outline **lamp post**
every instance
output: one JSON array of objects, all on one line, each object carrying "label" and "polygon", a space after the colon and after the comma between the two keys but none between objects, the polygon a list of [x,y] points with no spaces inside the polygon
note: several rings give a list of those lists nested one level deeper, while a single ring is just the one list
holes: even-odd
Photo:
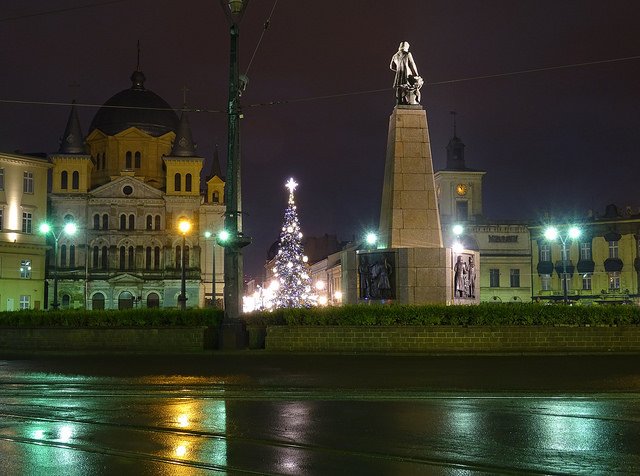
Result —
[{"label": "lamp post", "polygon": [[566,305],[568,302],[567,269],[567,262],[569,258],[567,250],[567,242],[570,240],[574,240],[580,237],[581,231],[577,226],[571,226],[562,233],[554,226],[550,226],[544,231],[544,235],[547,240],[550,241],[560,240],[562,248],[562,263],[563,275],[562,279],[563,285],[563,301]]},{"label": "lamp post", "polygon": [[180,295],[178,299],[179,303],[180,310],[186,310],[186,303],[187,299],[186,294],[186,267],[187,265],[185,249],[186,245],[186,234],[191,230],[192,226],[191,222],[185,218],[184,218],[179,221],[178,226],[179,231],[182,235],[182,243],[181,266],[181,291]]},{"label": "lamp post", "polygon": [[239,100],[242,90],[246,85],[246,77],[241,81],[238,65],[238,54],[239,24],[250,0],[219,0],[230,25],[230,62],[228,112],[228,136],[227,179],[225,183],[225,203],[226,207],[224,227],[229,234],[229,239],[223,243],[219,242],[224,248],[224,300],[225,312],[223,325],[229,325],[239,317],[242,307],[242,291],[243,266],[241,248],[249,244],[251,239],[242,235],[241,212],[241,193],[240,180],[241,176],[240,155],[240,138],[239,121],[241,117]]},{"label": "lamp post", "polygon": [[52,306],[54,310],[57,310],[59,306],[58,295],[58,243],[59,239],[63,233],[70,236],[74,235],[77,230],[77,225],[72,222],[67,222],[64,226],[59,229],[57,233],[52,226],[47,223],[42,223],[39,227],[39,231],[44,235],[50,234],[54,239],[54,298]]}]

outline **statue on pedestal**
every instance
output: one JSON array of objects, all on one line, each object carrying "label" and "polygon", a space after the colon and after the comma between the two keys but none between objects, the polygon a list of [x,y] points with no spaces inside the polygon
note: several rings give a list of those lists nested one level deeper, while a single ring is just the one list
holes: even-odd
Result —
[{"label": "statue on pedestal", "polygon": [[404,105],[415,105],[419,104],[421,97],[420,89],[424,83],[423,79],[419,76],[417,67],[409,50],[409,43],[405,41],[401,42],[397,53],[391,58],[390,69],[396,73],[394,81],[394,87],[396,90],[396,96],[397,104]]}]

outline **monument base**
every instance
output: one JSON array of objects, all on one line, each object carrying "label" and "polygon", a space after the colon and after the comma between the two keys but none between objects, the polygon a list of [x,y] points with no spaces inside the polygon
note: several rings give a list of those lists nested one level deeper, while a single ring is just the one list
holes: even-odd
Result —
[{"label": "monument base", "polygon": [[219,340],[219,350],[242,350],[246,348],[248,340],[245,322],[239,319],[224,319],[220,327]]}]

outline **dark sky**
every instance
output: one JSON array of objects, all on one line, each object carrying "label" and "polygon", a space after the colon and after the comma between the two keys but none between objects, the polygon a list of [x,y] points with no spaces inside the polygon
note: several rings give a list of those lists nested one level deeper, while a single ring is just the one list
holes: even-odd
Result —
[{"label": "dark sky", "polygon": [[[401,40],[407,40],[421,74],[428,83],[640,56],[639,1],[489,0],[278,0],[268,29],[249,72],[250,84],[243,99],[242,148],[245,232],[255,240],[244,254],[248,273],[260,270],[268,247],[278,236],[286,203],[285,182],[290,175],[298,180],[297,200],[302,229],[306,235],[336,234],[347,240],[378,223],[388,120],[394,106],[393,73],[387,67]],[[422,103],[427,109],[435,169],[445,167],[445,147],[451,135],[451,110],[458,112],[458,134],[466,144],[467,166],[485,170],[485,214],[492,219],[536,219],[544,209],[570,214],[603,209],[608,202],[640,207],[638,180],[640,173],[640,59],[424,86]],[[0,15],[1,100],[67,102],[74,97],[81,103],[99,105],[120,90],[130,87],[129,77],[136,64],[136,40],[142,41],[142,69],[147,77],[146,86],[178,108],[182,103],[182,86],[190,88],[188,103],[195,108],[225,110],[228,85],[228,28],[218,0],[29,0],[3,0]],[[69,107],[0,103],[0,151],[55,152],[66,122]],[[199,153],[210,160],[215,144],[220,144],[222,166],[226,164],[226,116],[222,113],[192,113],[190,118]],[[251,0],[241,27],[241,71],[245,70],[275,1]],[[385,89],[389,91],[251,107],[262,103]],[[97,108],[81,109],[81,121],[85,133]]]}]

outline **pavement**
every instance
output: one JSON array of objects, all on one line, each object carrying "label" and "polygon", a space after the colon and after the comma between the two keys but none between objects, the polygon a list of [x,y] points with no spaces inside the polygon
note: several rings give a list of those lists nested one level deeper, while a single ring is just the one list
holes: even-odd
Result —
[{"label": "pavement", "polygon": [[640,355],[465,356],[273,354],[261,351],[196,355],[82,355],[20,357],[0,356],[0,474],[17,475],[133,474],[138,475],[259,474],[313,475],[530,474],[640,474]]}]

